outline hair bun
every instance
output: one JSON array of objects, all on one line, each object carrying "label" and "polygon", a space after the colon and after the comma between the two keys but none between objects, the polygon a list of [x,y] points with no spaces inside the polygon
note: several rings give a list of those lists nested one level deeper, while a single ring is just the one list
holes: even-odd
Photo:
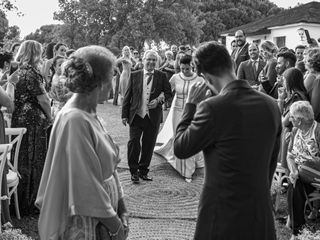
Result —
[{"label": "hair bun", "polygon": [[63,65],[63,74],[66,78],[67,79],[65,84],[70,90],[71,91],[75,93],[86,93],[91,91],[98,85],[94,84],[93,86],[93,78],[94,76],[93,71],[91,66],[88,62],[83,59],[78,57],[73,56],[67,60]]}]

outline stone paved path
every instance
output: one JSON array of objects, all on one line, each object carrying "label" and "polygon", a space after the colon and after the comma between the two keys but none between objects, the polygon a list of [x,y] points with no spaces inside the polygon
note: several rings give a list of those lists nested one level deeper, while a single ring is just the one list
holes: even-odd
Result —
[{"label": "stone paved path", "polygon": [[[126,154],[129,128],[123,126],[121,122],[120,107],[112,105],[111,103],[107,103],[98,105],[98,110],[99,116],[105,120],[109,133],[120,146],[120,153],[122,161],[119,167],[120,177],[126,197],[126,203],[130,213],[130,229],[129,240],[187,240],[192,239],[196,223],[197,209],[198,202],[203,180],[203,172],[197,169],[192,183],[186,183],[182,177],[162,158],[155,154],[152,159],[150,170],[150,175],[154,177],[154,182],[143,182],[139,185],[132,185],[130,178],[130,174],[128,170]],[[169,112],[164,112],[165,116]]]}]

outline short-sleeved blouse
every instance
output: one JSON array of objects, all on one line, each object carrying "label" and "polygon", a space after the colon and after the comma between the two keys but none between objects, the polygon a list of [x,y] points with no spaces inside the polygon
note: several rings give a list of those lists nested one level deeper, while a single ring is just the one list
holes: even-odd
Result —
[{"label": "short-sleeved blouse", "polygon": [[303,164],[308,161],[313,161],[317,159],[320,160],[320,145],[319,147],[320,141],[320,124],[315,121],[314,122],[312,126],[309,131],[305,134],[304,134],[298,129],[295,135],[291,152],[289,152],[289,157],[295,160],[296,164],[299,164],[297,165]]},{"label": "short-sleeved blouse", "polygon": [[44,86],[44,81],[42,76],[39,71],[34,67],[30,65],[25,65],[20,67],[18,74],[19,81],[15,84],[15,97],[14,101],[15,109],[12,117],[14,121],[39,125],[41,125],[48,120],[41,106],[38,101],[37,97],[46,93]]}]

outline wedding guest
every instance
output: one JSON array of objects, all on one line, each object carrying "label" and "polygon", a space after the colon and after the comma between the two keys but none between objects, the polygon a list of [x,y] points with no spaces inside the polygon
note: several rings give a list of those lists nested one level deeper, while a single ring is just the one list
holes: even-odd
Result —
[{"label": "wedding guest", "polygon": [[200,168],[204,167],[203,155],[200,153],[187,159],[180,159],[174,155],[173,150],[173,143],[175,136],[176,128],[182,116],[183,111],[186,101],[187,95],[191,86],[196,83],[205,81],[205,80],[192,71],[192,57],[189,55],[184,55],[180,60],[180,66],[181,72],[173,75],[169,82],[170,82],[172,90],[175,91],[175,94],[170,111],[163,126],[161,131],[158,135],[154,152],[162,156],[185,178],[186,182],[192,182],[192,176],[196,168]]},{"label": "wedding guest", "polygon": [[287,159],[288,143],[286,139],[287,134],[292,131],[292,124],[289,119],[290,115],[289,111],[290,107],[294,102],[304,100],[309,100],[308,94],[306,89],[303,83],[303,76],[301,72],[296,68],[290,68],[285,70],[283,74],[283,86],[278,89],[279,92],[278,97],[278,105],[282,114],[282,123],[283,129],[282,133],[281,142],[280,159],[282,167],[288,169],[287,163]]},{"label": "wedding guest", "polygon": [[251,86],[255,87],[257,88],[259,84],[258,78],[260,73],[263,69],[266,63],[262,60],[259,57],[259,52],[260,54],[259,48],[255,43],[251,43],[248,48],[250,59],[242,62],[240,63],[237,74],[237,78],[240,79],[247,80]]},{"label": "wedding guest", "polygon": [[259,80],[261,84],[259,90],[268,94],[269,94],[274,84],[277,80],[277,74],[276,69],[277,61],[276,57],[277,49],[276,45],[273,42],[269,41],[263,41],[261,45],[261,51],[260,49],[261,55],[266,63],[266,64],[262,71],[261,71],[259,76]]},{"label": "wedding guest", "polygon": [[18,42],[14,43],[11,47],[10,53],[11,52],[13,56],[13,58],[15,58],[21,44]]},{"label": "wedding guest", "polygon": [[89,46],[78,49],[65,63],[63,74],[66,79],[66,85],[74,94],[57,116],[52,130],[50,143],[43,173],[37,197],[36,205],[40,208],[39,227],[39,234],[41,239],[49,239],[53,240],[64,239],[86,239],[116,239],[123,240],[127,238],[128,232],[128,215],[124,202],[122,190],[116,169],[119,162],[119,149],[105,129],[102,123],[97,116],[98,97],[103,86],[111,90],[111,80],[116,59],[110,51],[100,46]]},{"label": "wedding guest", "polygon": [[65,85],[65,80],[66,80],[62,75],[62,70],[61,65],[67,60],[63,57],[61,56],[57,56],[53,59],[53,63],[51,69],[52,74],[53,74],[51,87],[50,90],[49,95],[52,100],[52,105],[51,110],[52,118],[54,119],[58,112],[60,111],[67,101],[72,95],[72,94]]},{"label": "wedding guest", "polygon": [[6,52],[1,53],[0,51],[0,85],[4,87],[4,89],[7,82],[8,78],[10,74],[10,68],[11,62],[13,58],[13,57],[12,53]]},{"label": "wedding guest", "polygon": [[290,227],[292,228],[293,234],[291,240],[298,239],[297,236],[305,223],[304,208],[305,207],[306,195],[314,191],[314,187],[305,179],[301,173],[301,166],[305,166],[312,167],[320,171],[320,124],[315,121],[312,107],[308,101],[297,101],[290,106],[290,120],[293,126],[296,130],[292,136],[292,146],[288,153],[288,165],[290,172],[289,176],[290,182],[288,190],[288,210],[290,218]]},{"label": "wedding guest", "polygon": [[121,65],[120,70],[119,89],[119,103],[122,104],[123,100],[128,84],[130,77],[132,65],[130,48],[128,46],[124,46],[122,50],[122,56],[117,60],[117,64]]},{"label": "wedding guest", "polygon": [[34,204],[42,172],[47,151],[47,128],[52,122],[50,103],[48,96],[44,87],[44,81],[39,69],[40,67],[42,48],[39,42],[31,40],[27,40],[22,43],[17,54],[16,62],[19,62],[19,68],[17,71],[19,82],[8,82],[14,86],[14,104],[15,108],[12,115],[12,127],[25,127],[27,131],[22,140],[19,155],[19,172],[21,176],[18,189],[19,207],[22,215],[34,214],[36,211]]},{"label": "wedding guest", "polygon": [[313,87],[314,81],[315,80],[317,76],[310,64],[309,62],[309,58],[311,58],[315,55],[319,53],[320,53],[320,48],[311,48],[305,50],[305,55],[304,60],[305,66],[307,71],[304,77],[304,84],[308,92],[310,95]]},{"label": "wedding guest", "polygon": [[[314,51],[311,50],[306,58],[307,60],[306,65],[307,67],[315,76],[314,80],[306,87],[309,95],[311,106],[312,104],[314,115],[314,117],[316,121],[320,122],[320,53],[319,49],[315,49]],[[305,83],[306,85],[306,80]]]}]

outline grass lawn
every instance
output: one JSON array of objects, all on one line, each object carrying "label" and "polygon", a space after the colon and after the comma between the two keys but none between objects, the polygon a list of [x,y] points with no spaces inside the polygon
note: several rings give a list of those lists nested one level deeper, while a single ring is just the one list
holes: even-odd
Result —
[{"label": "grass lawn", "polygon": [[[108,130],[110,134],[119,145],[120,149],[121,158],[126,160],[126,145],[128,138],[128,127],[124,127],[121,123],[120,114],[120,107],[114,106],[110,103],[106,103],[102,105],[99,105],[98,110],[100,116],[105,120]],[[25,217],[20,220],[13,217],[13,223],[14,227],[22,230],[22,232],[33,239],[39,239],[37,231],[37,223],[38,217],[36,214],[35,216]],[[290,230],[285,227],[285,222],[276,220],[275,225],[276,223],[277,236],[279,240],[286,240],[290,239],[291,234]],[[286,195],[282,194],[280,198],[280,208],[278,212],[275,217],[280,219],[287,215],[286,205]],[[145,223],[142,218],[136,218],[136,224],[142,224],[139,226],[144,226]],[[319,230],[319,218],[318,221],[315,223],[310,224],[310,226],[316,226]],[[124,192],[129,191],[128,185],[124,185]],[[123,168],[118,171],[122,173],[127,169]],[[142,228],[138,226],[135,230],[138,231]],[[165,171],[175,171],[172,169],[168,169]],[[157,178],[156,173],[153,173],[153,176]],[[154,218],[156,221],[158,216],[154,216]],[[3,239],[0,233],[0,240]],[[200,193],[201,188],[197,189]],[[154,220],[154,224],[158,223]],[[159,229],[160,232],[164,230]],[[169,112],[165,112],[165,116],[166,114]],[[158,204],[155,201],[154,204]],[[143,240],[145,238],[139,238]],[[170,239],[169,237],[164,239]],[[180,181],[184,182],[183,179]],[[20,238],[14,238],[17,239],[22,239]],[[129,239],[131,238],[129,234]],[[131,221],[134,222],[134,219]],[[150,227],[152,228],[152,226],[147,226]],[[171,234],[174,236],[174,233]]]}]

